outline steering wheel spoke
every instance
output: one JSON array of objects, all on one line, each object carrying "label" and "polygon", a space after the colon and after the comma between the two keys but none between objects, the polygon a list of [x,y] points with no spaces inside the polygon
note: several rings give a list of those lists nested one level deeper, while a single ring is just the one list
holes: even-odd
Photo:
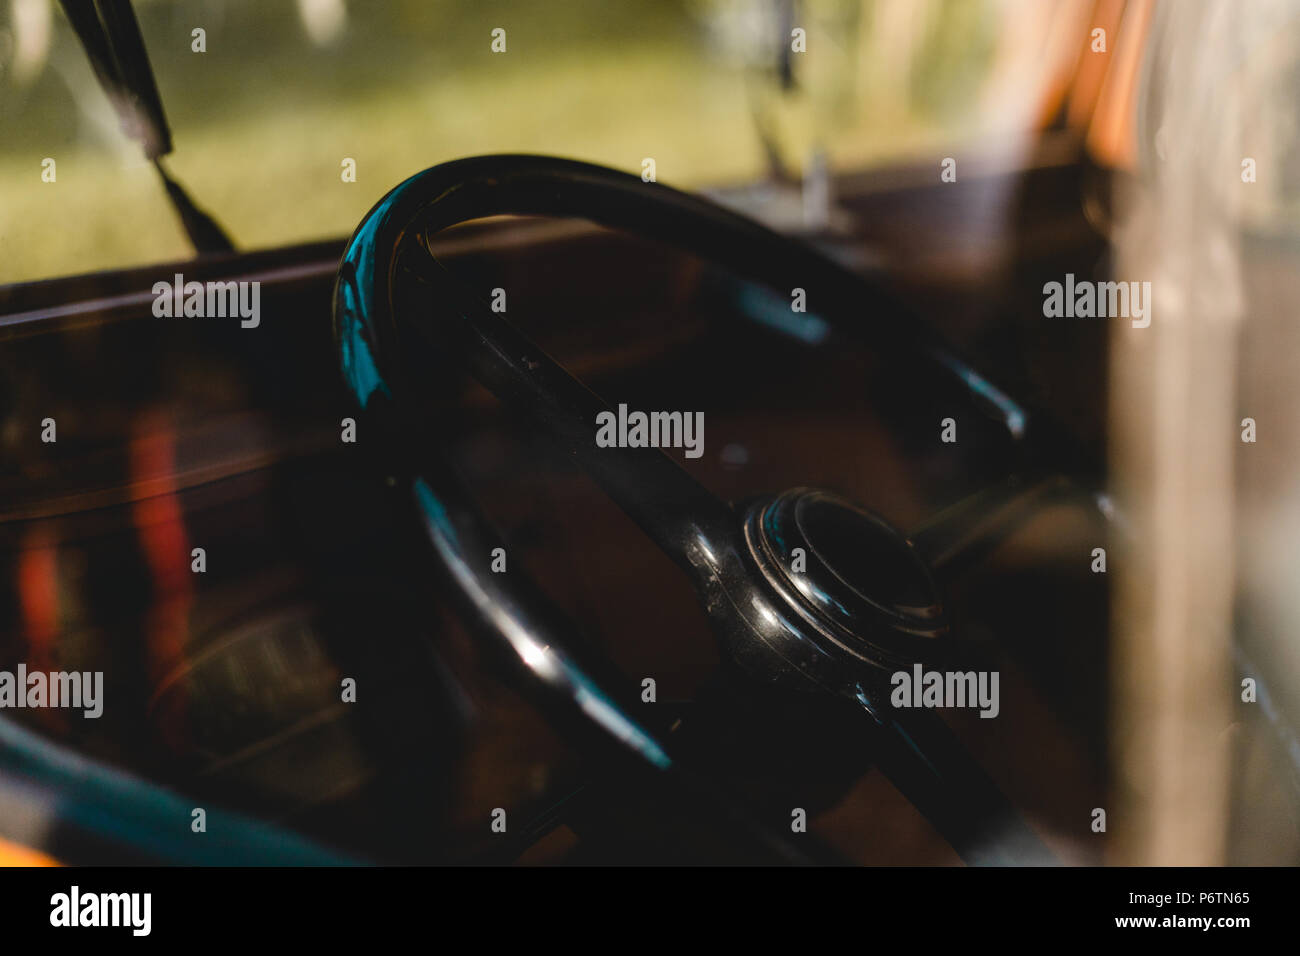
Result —
[{"label": "steering wheel spoke", "polygon": [[932,516],[910,533],[909,537],[933,573],[943,578],[948,578],[973,564],[1004,541],[1026,522],[1063,495],[1070,487],[1069,481],[1061,476],[1031,480],[1010,476],[962,499]]},{"label": "steering wheel spoke", "polygon": [[941,718],[934,711],[901,711],[885,707],[864,707],[872,724],[868,737],[876,764],[902,794],[922,813],[965,861],[973,865],[1052,865],[1057,861]]},{"label": "steering wheel spoke", "polygon": [[450,346],[456,350],[456,359],[507,406],[544,429],[568,456],[579,464],[667,555],[693,573],[699,569],[699,541],[722,543],[732,533],[735,521],[730,507],[711,493],[659,447],[598,446],[596,439],[602,415],[616,415],[609,404],[565,369],[509,321],[466,294],[457,281],[436,261],[422,271],[438,315],[411,324],[427,353],[445,353]]}]

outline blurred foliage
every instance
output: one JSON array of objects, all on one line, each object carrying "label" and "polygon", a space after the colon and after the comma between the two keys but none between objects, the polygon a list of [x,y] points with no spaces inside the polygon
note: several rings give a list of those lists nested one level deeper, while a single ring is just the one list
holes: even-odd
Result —
[{"label": "blurred foliage", "polygon": [[[827,148],[837,165],[861,166],[916,149],[946,116],[961,115],[991,52],[978,20],[982,2],[944,1],[912,63],[915,102],[902,109],[874,102],[867,51],[874,4],[868,0],[808,0],[797,14],[810,30],[810,54],[796,61],[796,89],[783,92],[775,82],[772,58],[755,37],[783,43],[772,0],[570,0],[551,3],[498,0],[260,0],[137,0],[136,8],[174,137],[170,168],[244,249],[347,235],[376,199],[406,176],[439,161],[476,153],[512,151],[560,154],[639,171],[642,157],[653,156],[662,181],[689,186],[756,180],[768,172],[759,128],[776,137],[789,165],[797,171],[814,147]],[[25,80],[4,66],[14,58],[18,7],[48,0],[0,0],[0,283],[184,257],[191,253],[154,173],[123,135],[60,9],[53,12],[51,39],[41,68]],[[332,40],[310,36],[308,13],[342,9],[346,18]],[[58,161],[57,184],[40,182],[41,159]],[[343,157],[357,160],[358,183],[339,181]],[[490,30],[507,29],[507,53],[492,54]],[[191,29],[205,28],[207,53],[191,52]],[[721,55],[725,35],[740,36],[738,56]]]}]

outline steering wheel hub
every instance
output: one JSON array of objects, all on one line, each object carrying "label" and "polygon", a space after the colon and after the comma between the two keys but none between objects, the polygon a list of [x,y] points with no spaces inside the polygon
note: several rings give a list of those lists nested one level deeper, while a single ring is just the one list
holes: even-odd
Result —
[{"label": "steering wheel hub", "polygon": [[935,640],[948,631],[946,617],[933,576],[910,540],[882,518],[830,492],[800,487],[751,508],[745,523],[745,537],[750,553],[769,584],[804,619],[846,652],[879,667],[909,666],[932,655]]}]

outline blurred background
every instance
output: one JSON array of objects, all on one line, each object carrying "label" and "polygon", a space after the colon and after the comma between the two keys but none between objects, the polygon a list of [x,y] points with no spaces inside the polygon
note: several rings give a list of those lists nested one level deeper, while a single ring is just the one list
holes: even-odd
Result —
[{"label": "blurred background", "polygon": [[[1024,135],[1077,62],[1092,0],[1041,3],[1025,0],[655,0],[538,2],[411,0],[359,4],[341,0],[145,0],[134,4],[174,135],[172,169],[245,249],[347,235],[375,201],[398,181],[436,162],[478,153],[519,151],[558,154],[640,172],[642,159],[654,157],[660,179],[686,188],[746,183],[772,176],[797,178],[819,160],[839,169],[859,169],[998,136]],[[0,18],[0,282],[162,261],[187,254],[187,243],[138,148],[123,137],[70,26],[53,0],[2,0]],[[31,190],[46,156],[58,160],[58,190]],[[813,55],[793,54],[788,43],[796,12]],[[356,187],[340,188],[340,162],[346,156],[357,161]],[[506,53],[491,52],[491,29],[506,28]],[[194,29],[206,30],[206,53],[192,52]]]}]

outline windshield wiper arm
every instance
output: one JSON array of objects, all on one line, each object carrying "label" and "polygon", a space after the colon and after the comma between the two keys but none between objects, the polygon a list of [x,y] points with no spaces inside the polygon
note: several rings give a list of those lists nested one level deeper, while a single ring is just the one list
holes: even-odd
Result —
[{"label": "windshield wiper arm", "polygon": [[179,215],[185,231],[198,253],[234,252],[234,245],[219,224],[192,201],[182,186],[169,176],[161,163],[161,157],[172,151],[172,140],[154,75],[130,0],[60,0],[68,19],[89,57],[94,73],[120,118],[125,133],[142,144],[146,157],[153,162],[161,177],[168,196]]}]

